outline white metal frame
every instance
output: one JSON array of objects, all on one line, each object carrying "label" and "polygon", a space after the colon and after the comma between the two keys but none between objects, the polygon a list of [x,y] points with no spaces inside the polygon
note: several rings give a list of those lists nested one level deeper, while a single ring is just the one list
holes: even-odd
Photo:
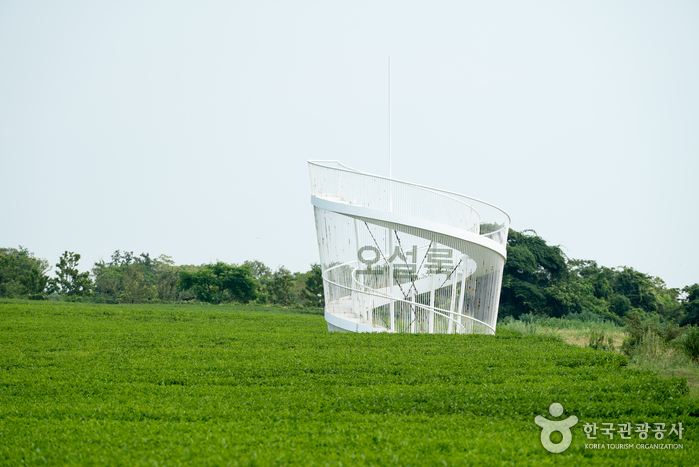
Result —
[{"label": "white metal frame", "polygon": [[[503,210],[489,203],[453,192],[358,171],[335,161],[309,161],[312,195],[326,300],[325,315],[329,330],[355,332],[495,333],[495,329],[510,218]],[[375,252],[375,257],[367,259],[359,253],[363,250]]]}]

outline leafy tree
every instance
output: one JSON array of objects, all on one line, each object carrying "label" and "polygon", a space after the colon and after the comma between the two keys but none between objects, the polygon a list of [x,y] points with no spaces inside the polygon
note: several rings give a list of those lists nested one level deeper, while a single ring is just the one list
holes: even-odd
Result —
[{"label": "leafy tree", "polygon": [[156,279],[153,273],[153,266],[148,257],[148,263],[136,263],[130,264],[122,269],[122,290],[120,296],[120,302],[125,303],[141,303],[154,301],[157,297]]},{"label": "leafy tree", "polygon": [[48,278],[46,274],[50,269],[47,261],[43,259],[37,258],[25,248],[20,245],[19,249],[9,248],[0,248],[0,297],[5,297],[9,298],[18,297],[27,297],[35,299],[45,298],[45,293],[48,282]]},{"label": "leafy tree", "polygon": [[687,295],[682,301],[681,307],[685,315],[681,322],[681,326],[688,325],[696,326],[699,325],[699,284],[692,284],[694,285],[686,286],[681,290]]},{"label": "leafy tree", "polygon": [[507,245],[508,258],[505,266],[500,304],[500,315],[517,317],[525,313],[540,314],[558,317],[571,313],[592,312],[604,319],[610,319],[621,324],[621,319],[631,312],[645,316],[656,313],[666,321],[677,323],[683,313],[692,308],[689,304],[680,306],[678,299],[679,290],[668,288],[662,280],[637,271],[629,267],[611,268],[600,266],[594,261],[567,259],[558,246],[550,246],[532,230],[520,232],[510,230]]},{"label": "leafy tree", "polygon": [[271,303],[286,306],[293,306],[318,308],[324,306],[324,293],[320,266],[316,264],[311,265],[311,269],[304,273],[292,273],[282,265],[274,272],[260,260],[244,261],[243,265],[249,266],[253,276],[259,285],[256,299],[258,303]]},{"label": "leafy tree", "polygon": [[258,282],[257,303],[266,303],[270,301],[270,293],[268,289],[268,285],[272,279],[272,272],[270,268],[265,265],[262,261],[256,260],[249,261],[249,260],[242,263],[250,268],[253,278]]},{"label": "leafy tree", "polygon": [[180,278],[178,287],[182,290],[191,290],[199,300],[216,304],[226,301],[235,301],[243,303],[247,303],[255,299],[258,285],[253,277],[249,266],[242,266],[230,265],[220,261],[214,264],[205,265],[192,272],[184,270],[179,271]]},{"label": "leafy tree", "polygon": [[658,297],[653,282],[649,276],[633,269],[629,267],[623,267],[616,275],[613,286],[615,292],[626,297],[630,300],[632,306],[636,308],[640,308],[647,312],[653,312],[657,311],[657,305]]},{"label": "leafy tree", "polygon": [[622,317],[626,316],[633,308],[632,304],[628,297],[623,295],[615,294],[611,296],[609,303],[610,311],[616,315]]},{"label": "leafy tree", "polygon": [[108,263],[101,261],[94,264],[92,272],[95,279],[95,292],[100,299],[110,303],[139,303],[151,301],[156,297],[155,275],[153,271],[153,264],[148,253],[143,253],[139,256],[135,256],[132,252],[122,252],[117,249],[111,257],[112,261]]},{"label": "leafy tree", "polygon": [[568,271],[565,256],[559,246],[550,246],[532,230],[526,230],[521,233],[510,229],[508,237],[507,251],[508,257],[505,265],[500,303],[501,317],[512,316],[517,317],[524,313],[559,315],[563,313],[555,305],[554,296],[562,297],[561,293],[552,294],[552,290],[547,289],[567,276]]},{"label": "leafy tree", "polygon": [[552,316],[560,317],[572,313],[582,313],[583,311],[596,308],[596,302],[593,291],[594,287],[586,281],[582,280],[562,280],[554,283],[545,289],[544,294],[546,295],[548,307]]},{"label": "leafy tree", "polygon": [[267,285],[272,303],[288,306],[294,302],[294,297],[292,293],[294,278],[288,269],[281,265],[278,270],[273,273],[271,279]]},{"label": "leafy tree", "polygon": [[680,343],[679,347],[689,358],[695,362],[699,363],[699,328],[693,325],[692,324],[687,331],[684,338]]},{"label": "leafy tree", "polygon": [[604,267],[599,267],[595,261],[587,260],[572,259],[568,261],[569,269],[573,277],[584,281],[592,286],[592,291],[595,297],[601,299],[607,299],[614,293],[611,283],[613,281],[614,273],[612,269]]},{"label": "leafy tree", "polygon": [[657,277],[650,277],[651,282],[655,290],[657,301],[657,313],[664,319],[670,322],[679,323],[682,318],[683,310],[679,300],[680,290],[676,288],[668,288],[664,281]]},{"label": "leafy tree", "polygon": [[304,300],[308,306],[317,307],[323,307],[325,303],[324,294],[324,289],[322,275],[322,270],[319,264],[316,263],[311,265],[311,269],[305,275],[305,287],[303,290],[303,294]]},{"label": "leafy tree", "polygon": [[96,296],[100,302],[115,303],[119,303],[121,295],[121,291],[123,290],[121,270],[116,266],[112,266],[101,260],[95,263],[92,270],[93,275],[95,279],[95,292]]},{"label": "leafy tree", "polygon": [[156,281],[156,290],[158,299],[163,302],[176,301],[179,297],[177,284],[179,280],[179,267],[175,266],[174,262],[170,256],[165,255],[161,255],[153,261]]},{"label": "leafy tree", "polygon": [[111,262],[107,263],[103,261],[96,262],[92,271],[95,278],[95,289],[98,300],[110,303],[138,303],[158,301],[162,302],[175,301],[191,296],[178,289],[179,269],[195,269],[190,266],[175,266],[170,256],[162,255],[154,259],[147,253],[142,253],[137,256],[130,252],[116,250],[111,258]]},{"label": "leafy tree", "polygon": [[262,261],[256,260],[247,260],[242,264],[249,268],[253,277],[258,281],[263,280],[268,280],[272,277],[272,272],[270,268],[265,265]]},{"label": "leafy tree", "polygon": [[50,280],[50,289],[61,295],[65,295],[71,297],[81,297],[90,295],[94,286],[92,281],[89,276],[89,272],[80,273],[77,267],[81,256],[76,253],[65,251],[56,265],[56,273],[57,277]]}]

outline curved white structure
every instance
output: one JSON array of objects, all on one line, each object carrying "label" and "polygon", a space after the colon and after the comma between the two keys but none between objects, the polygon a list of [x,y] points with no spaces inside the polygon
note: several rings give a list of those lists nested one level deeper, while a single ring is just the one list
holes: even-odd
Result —
[{"label": "curved white structure", "polygon": [[336,161],[309,161],[315,219],[325,295],[325,317],[330,331],[433,333],[473,333],[494,334],[495,330],[510,218],[504,211],[488,203],[455,193],[365,173],[349,168]]}]

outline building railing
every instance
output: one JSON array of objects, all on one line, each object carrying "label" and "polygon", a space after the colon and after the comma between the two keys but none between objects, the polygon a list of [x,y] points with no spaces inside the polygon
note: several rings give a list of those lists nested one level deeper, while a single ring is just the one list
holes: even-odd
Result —
[{"label": "building railing", "polygon": [[470,197],[449,191],[392,179],[359,171],[348,167],[337,161],[309,161],[313,196],[330,200],[377,210],[402,214],[415,218],[439,223],[476,233],[502,244],[506,244],[510,218],[503,210],[489,203]]}]

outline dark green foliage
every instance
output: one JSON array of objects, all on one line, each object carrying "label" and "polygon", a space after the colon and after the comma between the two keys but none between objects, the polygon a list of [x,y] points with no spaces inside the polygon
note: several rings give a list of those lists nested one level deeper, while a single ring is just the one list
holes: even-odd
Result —
[{"label": "dark green foliage", "polygon": [[258,297],[256,302],[262,304],[268,303],[277,305],[310,308],[322,308],[324,304],[324,292],[320,265],[316,264],[311,265],[311,270],[305,273],[292,273],[282,265],[274,272],[260,261],[256,260],[243,263],[251,268],[254,277],[259,283]]},{"label": "dark green foliage", "polygon": [[684,337],[680,341],[679,345],[681,350],[689,357],[695,362],[699,362],[699,327],[695,326],[689,326],[685,333]]},{"label": "dark green foliage", "polygon": [[72,298],[82,297],[91,295],[94,285],[88,272],[81,273],[77,268],[81,255],[76,253],[65,251],[56,265],[56,278],[49,279],[49,289],[53,292]]},{"label": "dark green foliage", "polygon": [[271,302],[277,304],[285,306],[293,303],[293,297],[292,292],[294,279],[290,271],[283,266],[280,266],[278,270],[273,273],[271,278],[267,285],[267,289],[269,293]]},{"label": "dark green foliage", "polygon": [[95,279],[95,289],[96,299],[101,302],[112,303],[128,303],[161,302],[175,301],[192,296],[181,292],[177,287],[180,269],[188,270],[193,268],[185,266],[177,267],[169,256],[163,255],[153,259],[148,253],[143,253],[139,256],[135,256],[132,252],[121,252],[116,249],[109,263],[102,261],[95,263],[92,272]]},{"label": "dark green foliage", "polygon": [[625,295],[614,294],[609,301],[609,307],[611,312],[623,318],[632,308],[631,301]]},{"label": "dark green foliage", "polygon": [[36,299],[45,298],[46,289],[48,282],[47,271],[50,269],[47,261],[43,259],[37,258],[25,248],[20,246],[19,249],[9,248],[0,248],[0,297],[12,298],[15,297],[26,297]]},{"label": "dark green foliage", "polygon": [[683,292],[687,294],[687,295],[684,301],[687,303],[692,302],[699,301],[699,284],[694,284],[690,286],[686,286],[683,290]]},{"label": "dark green foliage", "polygon": [[686,295],[681,306],[685,316],[682,321],[682,325],[691,325],[695,326],[699,325],[699,284],[694,284],[684,288],[683,291]]},{"label": "dark green foliage", "polygon": [[603,299],[609,299],[614,292],[613,288],[610,281],[613,281],[613,270],[606,268],[599,268],[595,261],[579,261],[577,271],[580,277],[592,286],[593,293],[596,298]]},{"label": "dark green foliage", "polygon": [[[467,335],[329,334],[322,316],[296,310],[236,305],[100,305],[81,303],[0,301],[0,440],[0,465],[252,465],[500,466],[569,465],[573,466],[698,465],[699,425],[699,405],[686,394],[687,382],[679,378],[663,379],[652,372],[630,369],[625,356],[566,345],[558,339],[499,329],[496,336]],[[644,443],[683,443],[682,450],[632,449],[587,450],[583,423],[684,423],[683,440],[668,434],[662,442],[651,438]],[[561,402],[567,415],[578,416],[571,447],[562,454],[550,454],[542,448],[535,415],[549,416],[550,403]],[[641,442],[635,433],[630,443]]]},{"label": "dark green foliage", "polygon": [[[659,289],[658,293],[657,308],[658,306],[657,313],[665,319],[665,320],[679,323],[684,315],[685,311],[678,300],[679,296],[679,289],[666,289],[663,282],[663,287]],[[661,279],[655,278],[659,281]]]},{"label": "dark green foliage", "polygon": [[322,275],[322,271],[320,265],[316,263],[311,265],[311,270],[304,274],[305,283],[305,287],[303,290],[303,297],[306,305],[319,308],[324,306],[324,289]]},{"label": "dark green foliage", "polygon": [[679,289],[669,289],[661,279],[639,272],[630,267],[610,268],[598,265],[595,261],[568,259],[558,246],[550,246],[532,230],[520,232],[510,230],[507,248],[508,256],[504,271],[499,316],[503,318],[510,316],[515,317],[528,313],[559,317],[574,313],[592,312],[604,319],[621,324],[629,313],[658,316],[667,322],[679,323],[682,316],[686,315],[684,323],[699,323],[699,300],[693,305],[689,299],[682,307],[678,301]]},{"label": "dark green foliage", "polygon": [[673,341],[681,335],[682,331],[679,326],[671,322],[666,322],[664,328],[665,329],[661,332],[661,336],[666,343],[669,343]]},{"label": "dark green foliage", "polygon": [[137,256],[130,252],[116,250],[108,264],[103,261],[95,263],[92,271],[95,278],[95,301],[102,303],[148,303],[185,301],[194,299],[210,303],[222,303],[232,301],[247,303],[254,300],[258,305],[267,303],[290,306],[318,308],[324,305],[322,280],[319,266],[314,264],[308,273],[292,273],[283,266],[273,273],[264,263],[258,260],[245,261],[242,266],[219,263],[200,266],[185,265],[176,267],[171,258],[165,255],[152,259],[147,252]]},{"label": "dark green foliage", "polygon": [[249,268],[253,277],[257,280],[262,284],[266,282],[271,278],[272,272],[262,261],[256,260],[247,260],[242,264]]},{"label": "dark green foliage", "polygon": [[651,278],[646,275],[634,270],[633,268],[624,267],[616,272],[614,282],[614,290],[617,294],[622,295],[629,299],[632,306],[636,308],[640,308],[647,312],[653,312],[657,310],[657,296]]},{"label": "dark green foliage", "polygon": [[634,350],[644,343],[648,343],[650,338],[654,341],[662,341],[666,344],[676,345],[676,339],[684,332],[675,323],[669,322],[661,322],[658,315],[654,315],[645,319],[641,314],[642,310],[636,309],[623,318],[626,326],[626,337],[621,347],[621,351],[630,356],[634,353]]},{"label": "dark green foliage", "polygon": [[558,246],[550,246],[532,230],[526,230],[521,233],[510,229],[508,237],[507,252],[508,258],[505,266],[500,303],[500,316],[504,317],[509,316],[517,317],[524,313],[545,314],[552,316],[560,316],[565,314],[562,309],[566,300],[566,292],[561,290],[547,290],[567,274],[566,258]]},{"label": "dark green foliage", "polygon": [[648,325],[643,323],[641,316],[637,313],[630,313],[625,319],[627,336],[622,345],[621,350],[627,355],[631,355],[633,351],[641,342],[648,329]]},{"label": "dark green foliage", "polygon": [[265,265],[262,261],[256,260],[251,261],[247,260],[242,264],[249,267],[253,277],[258,283],[257,297],[256,302],[262,304],[270,303],[270,294],[268,289],[268,285],[272,278],[272,272],[270,268]]},{"label": "dark green foliage", "polygon": [[[507,248],[508,255],[508,262],[506,268],[513,275],[529,282],[544,286],[548,285],[554,280],[562,278],[567,272],[566,259],[559,246],[550,246],[532,230],[526,230],[520,233],[510,229]],[[509,261],[511,256],[513,262]]]},{"label": "dark green foliage", "polygon": [[178,287],[182,290],[191,290],[200,301],[217,304],[224,302],[236,301],[242,303],[247,303],[256,298],[257,283],[253,277],[250,268],[246,265],[240,266],[230,265],[219,261],[214,264],[205,265],[192,272],[184,270],[180,271],[180,278]]}]

